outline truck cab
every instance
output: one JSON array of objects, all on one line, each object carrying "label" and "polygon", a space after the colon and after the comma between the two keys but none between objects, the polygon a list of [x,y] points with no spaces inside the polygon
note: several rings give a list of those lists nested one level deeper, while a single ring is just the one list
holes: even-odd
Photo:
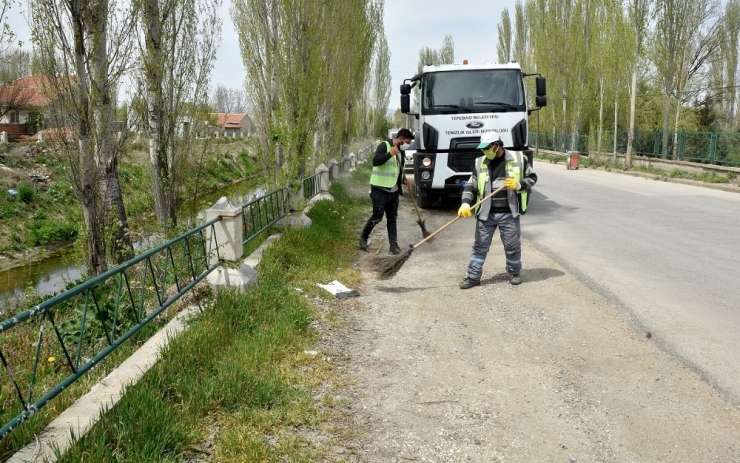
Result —
[{"label": "truck cab", "polygon": [[[414,115],[419,121],[417,135],[417,149],[413,159],[414,180],[421,208],[431,207],[435,199],[445,197],[461,197],[463,189],[472,172],[475,159],[482,155],[476,148],[483,133],[493,131],[499,132],[507,150],[522,151],[532,163],[532,152],[528,145],[528,114],[546,105],[546,79],[536,74],[523,74],[518,63],[496,64],[468,64],[425,66],[420,74],[405,80],[401,87],[401,109],[403,113]],[[524,78],[529,75],[537,75],[536,109],[528,109]],[[410,96],[412,88],[418,85],[419,89],[415,112],[410,110]]]}]

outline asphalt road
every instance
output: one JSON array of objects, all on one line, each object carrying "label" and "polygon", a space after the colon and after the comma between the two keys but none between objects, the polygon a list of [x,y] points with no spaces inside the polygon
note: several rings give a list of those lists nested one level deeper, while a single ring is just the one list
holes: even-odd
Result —
[{"label": "asphalt road", "polygon": [[522,222],[523,237],[604,296],[630,313],[639,328],[651,333],[652,339],[682,358],[712,384],[735,400],[740,400],[740,225],[740,194],[696,186],[673,183],[590,169],[567,170],[564,165],[539,162],[534,164],[539,178],[527,213]]}]

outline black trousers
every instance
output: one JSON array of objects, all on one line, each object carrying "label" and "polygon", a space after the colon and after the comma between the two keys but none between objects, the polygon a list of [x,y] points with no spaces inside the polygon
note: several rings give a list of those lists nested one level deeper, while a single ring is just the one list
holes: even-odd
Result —
[{"label": "black trousers", "polygon": [[362,238],[367,239],[375,226],[381,221],[384,215],[386,217],[389,246],[397,246],[397,218],[400,192],[398,190],[392,193],[386,191],[375,187],[371,187],[370,197],[373,205],[373,211],[372,215],[368,220],[362,232]]}]

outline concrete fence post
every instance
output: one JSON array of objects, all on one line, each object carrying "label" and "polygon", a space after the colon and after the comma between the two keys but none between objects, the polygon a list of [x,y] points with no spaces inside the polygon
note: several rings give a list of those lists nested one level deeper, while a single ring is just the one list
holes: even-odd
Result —
[{"label": "concrete fence post", "polygon": [[349,156],[349,163],[350,167],[349,169],[350,171],[354,171],[356,169],[357,161],[357,156],[353,151]]},{"label": "concrete fence post", "polygon": [[[225,197],[221,197],[213,206],[206,211],[206,221],[210,221],[220,216],[222,219],[211,227],[206,228],[206,234],[210,252],[209,259],[209,263],[213,264],[217,262],[219,256],[227,261],[235,262],[243,257],[243,233],[242,208],[232,203]],[[218,252],[216,252],[216,246],[218,246]]]},{"label": "concrete fence post", "polygon": [[329,161],[330,179],[337,179],[339,176],[339,165],[338,161],[334,158],[333,158]]},{"label": "concrete fence post", "polygon": [[322,163],[315,169],[315,173],[320,175],[319,178],[319,193],[328,193],[329,188],[330,184],[329,172],[329,168]]},{"label": "concrete fence post", "polygon": [[289,207],[290,211],[296,211],[302,206],[302,202],[305,200],[304,195],[304,189],[303,182],[300,182],[298,190],[289,198]]},{"label": "concrete fence post", "polygon": [[341,164],[341,172],[343,176],[345,176],[349,174],[350,168],[350,161],[349,156],[345,155],[342,159]]},{"label": "concrete fence post", "polygon": [[4,132],[0,132],[0,142],[6,144],[8,143],[8,136],[7,132],[3,131]]},{"label": "concrete fence post", "polygon": [[37,134],[37,143],[45,143],[45,135],[44,131],[39,131]]}]

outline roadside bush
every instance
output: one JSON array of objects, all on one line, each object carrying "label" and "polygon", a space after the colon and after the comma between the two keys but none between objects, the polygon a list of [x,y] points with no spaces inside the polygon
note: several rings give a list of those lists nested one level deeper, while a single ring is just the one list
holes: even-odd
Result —
[{"label": "roadside bush", "polygon": [[131,142],[130,149],[133,151],[139,151],[146,152],[148,149],[148,141],[139,139]]},{"label": "roadside bush", "polygon": [[6,194],[0,201],[0,220],[4,220],[12,218],[18,216],[20,212],[17,206],[15,198],[11,196]]},{"label": "roadside bush", "polygon": [[670,172],[669,176],[673,178],[689,178],[690,176],[688,172],[677,168]]},{"label": "roadside bush", "polygon": [[713,172],[704,172],[698,175],[699,180],[706,183],[730,183],[730,178],[725,175],[720,176]]},{"label": "roadside bush", "polygon": [[49,198],[58,204],[76,204],[76,198],[71,184],[65,180],[55,180],[50,185],[47,191]]},{"label": "roadside bush", "polygon": [[32,186],[24,182],[18,186],[18,195],[21,201],[28,203],[35,199],[35,192]]},{"label": "roadside bush", "polygon": [[28,231],[26,238],[28,245],[33,246],[42,246],[66,241],[77,236],[77,230],[74,224],[70,222],[53,220],[48,219],[45,213],[36,213],[30,222],[25,225]]}]

